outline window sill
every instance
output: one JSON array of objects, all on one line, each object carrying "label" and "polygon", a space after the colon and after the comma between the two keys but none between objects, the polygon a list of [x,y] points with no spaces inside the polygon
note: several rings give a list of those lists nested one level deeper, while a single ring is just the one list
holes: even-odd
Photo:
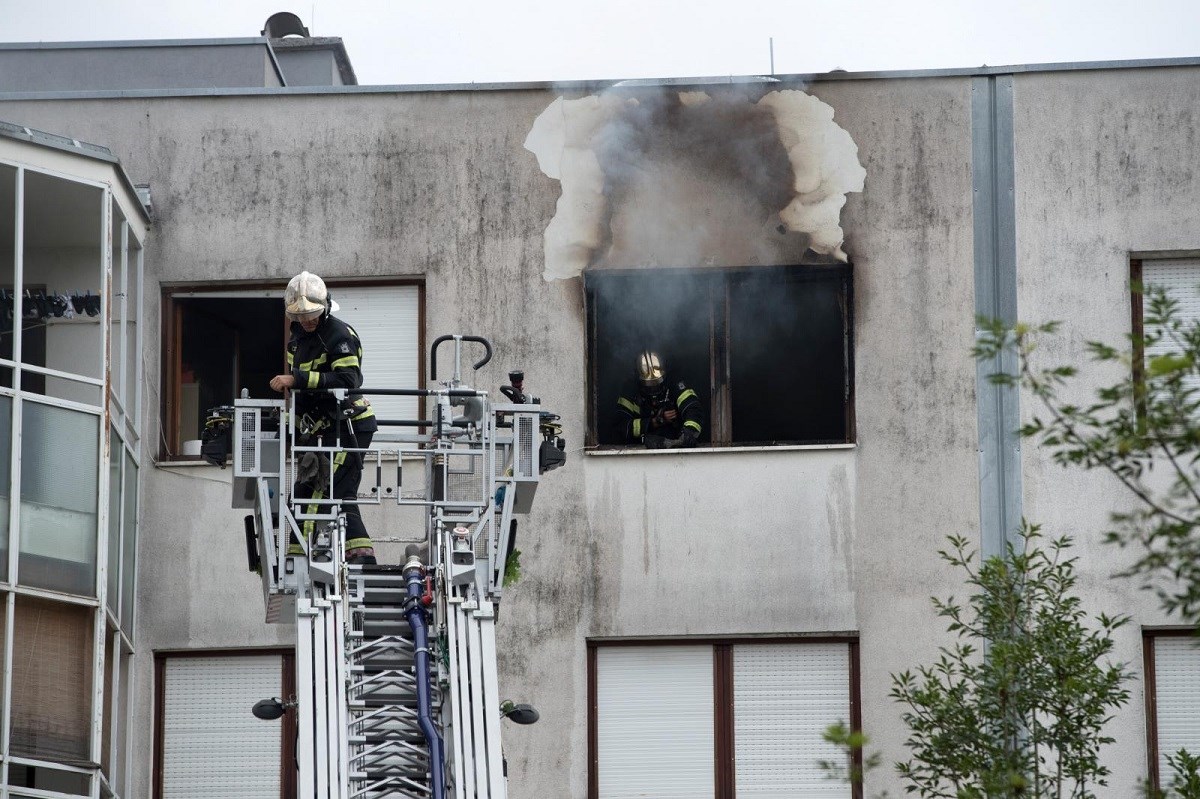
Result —
[{"label": "window sill", "polygon": [[[155,467],[162,468],[193,467],[203,467],[220,468],[211,464],[199,457],[192,459],[178,459],[156,460],[153,463]],[[225,468],[230,468],[228,463]]]},{"label": "window sill", "polygon": [[693,454],[798,451],[849,450],[857,448],[855,443],[837,443],[835,444],[804,444],[710,447],[702,447],[683,449],[668,449],[620,448],[586,449],[585,455],[595,457],[622,456],[689,455]]}]

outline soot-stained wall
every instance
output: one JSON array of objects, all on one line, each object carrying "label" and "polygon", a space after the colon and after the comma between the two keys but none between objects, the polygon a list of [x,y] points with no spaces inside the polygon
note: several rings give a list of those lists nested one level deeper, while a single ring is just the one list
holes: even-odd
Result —
[{"label": "soot-stained wall", "polygon": [[[147,246],[146,330],[160,330],[159,289],[172,282],[283,279],[305,267],[328,277],[424,275],[428,339],[447,331],[486,335],[496,344],[497,356],[475,379],[483,387],[499,386],[508,368],[524,367],[527,387],[563,417],[570,463],[547,476],[521,535],[523,580],[507,594],[500,624],[502,694],[537,704],[542,722],[505,731],[513,797],[584,797],[587,783],[586,641],[590,637],[792,634],[857,631],[862,647],[862,718],[886,760],[902,756],[904,731],[888,695],[889,674],[932,659],[945,638],[927,597],[957,592],[956,576],[933,555],[948,533],[978,534],[978,444],[975,397],[970,77],[823,81],[805,90],[830,108],[854,145],[867,178],[861,192],[848,192],[840,219],[854,275],[853,328],[856,433],[853,446],[654,454],[585,454],[587,342],[582,278],[544,281],[546,229],[562,210],[559,185],[523,145],[556,94],[522,90],[0,101],[0,118],[110,146],[136,181],[151,182],[157,219]],[[1127,250],[1192,246],[1186,215],[1197,205],[1195,153],[1183,145],[1190,126],[1170,115],[1197,105],[1195,69],[1067,73],[1022,77],[1016,84],[1018,254],[1023,316],[1103,316],[1119,331]],[[286,645],[291,630],[262,624],[257,582],[241,562],[239,514],[229,508],[228,472],[163,464],[143,472],[135,795],[149,793],[153,650]],[[1063,476],[1027,455],[1029,509],[1076,531],[1074,516],[1102,486],[1091,477]],[[1084,600],[1108,611],[1136,608],[1139,624],[1165,621],[1131,586],[1108,581],[1118,558],[1088,539]],[[1129,786],[1140,772],[1139,706],[1119,715],[1122,736],[1113,785]],[[160,341],[147,335],[144,441],[158,440]],[[653,172],[610,197],[614,221],[652,202]],[[418,537],[415,514],[372,513],[367,523],[382,535]],[[595,239],[595,247],[621,266],[644,267],[633,248]],[[692,175],[694,192],[728,193],[721,169]],[[735,252],[746,231],[709,222]],[[743,97],[744,89],[705,88],[717,103]],[[868,792],[900,787],[883,774]],[[1121,146],[1099,144],[1090,131],[1112,136]],[[1124,641],[1122,655],[1136,663],[1135,643]],[[399,558],[401,546],[384,546],[384,558]]]}]

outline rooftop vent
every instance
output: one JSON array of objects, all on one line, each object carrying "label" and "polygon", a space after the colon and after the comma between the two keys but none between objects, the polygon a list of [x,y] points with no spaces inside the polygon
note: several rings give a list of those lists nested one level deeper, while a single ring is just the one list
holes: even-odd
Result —
[{"label": "rooftop vent", "polygon": [[301,20],[296,14],[289,12],[277,12],[267,19],[261,34],[269,38],[281,38],[291,35],[306,37],[311,36],[308,28],[304,26]]}]

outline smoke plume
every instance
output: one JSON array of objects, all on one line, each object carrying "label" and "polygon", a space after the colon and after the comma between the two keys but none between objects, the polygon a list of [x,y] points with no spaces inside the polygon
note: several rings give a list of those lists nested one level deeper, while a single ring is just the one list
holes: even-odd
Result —
[{"label": "smoke plume", "polygon": [[833,108],[799,90],[772,91],[754,103],[747,98],[694,91],[630,95],[610,93],[569,100],[559,97],[536,119],[525,143],[546,175],[560,181],[562,192],[544,237],[546,280],[573,278],[590,266],[697,266],[796,262],[796,244],[787,233],[800,234],[801,248],[845,262],[840,215],[847,191],[862,191],[865,175],[850,135],[833,121]]}]

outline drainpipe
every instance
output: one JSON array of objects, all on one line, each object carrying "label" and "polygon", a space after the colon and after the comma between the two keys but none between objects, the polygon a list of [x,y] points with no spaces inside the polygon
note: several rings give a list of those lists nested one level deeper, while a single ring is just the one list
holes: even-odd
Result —
[{"label": "drainpipe", "polygon": [[432,717],[430,658],[426,612],[420,600],[425,590],[425,570],[417,556],[412,554],[407,560],[404,570],[408,597],[404,611],[412,632],[416,670],[418,722],[428,744],[433,798],[440,799],[444,798],[444,765],[443,742]]}]

